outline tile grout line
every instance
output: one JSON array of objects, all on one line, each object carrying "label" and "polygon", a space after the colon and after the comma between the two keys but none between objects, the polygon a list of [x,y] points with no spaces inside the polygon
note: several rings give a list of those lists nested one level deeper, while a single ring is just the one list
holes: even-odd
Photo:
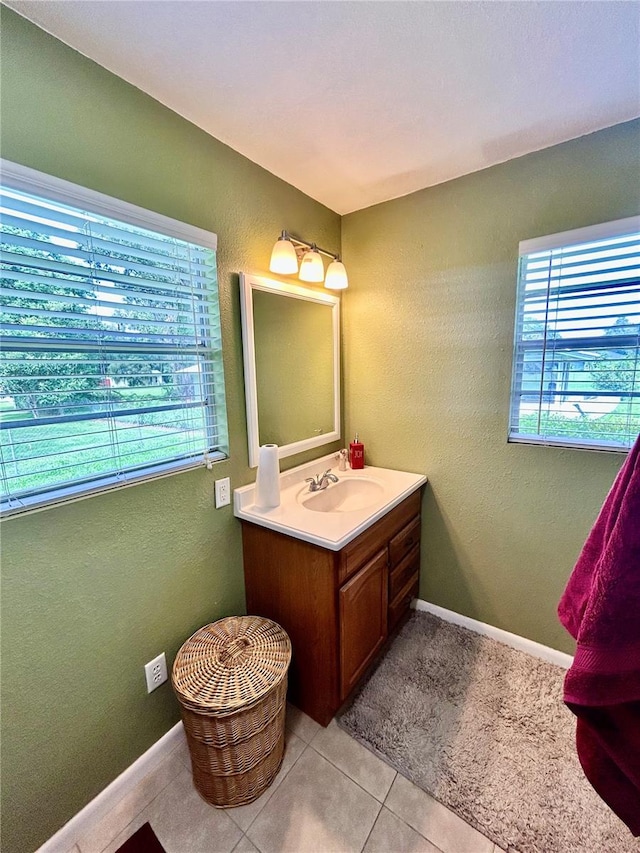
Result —
[{"label": "tile grout line", "polygon": [[[320,728],[315,733],[311,739],[306,745],[286,775],[290,772],[297,762],[308,749],[312,749],[317,755],[328,763],[349,781],[354,784],[375,801],[375,803],[379,806],[369,831],[358,853],[362,853],[364,849],[383,807],[383,802],[376,797],[364,788],[355,780],[338,767],[329,759],[313,747],[313,742],[320,733],[326,729]],[[391,788],[397,774],[397,770],[390,784],[385,800]],[[258,845],[247,835],[252,844],[262,853]],[[247,832],[258,817],[258,814],[247,828]]]},{"label": "tile grout line", "polygon": [[[357,744],[363,747],[366,751],[368,753],[379,760],[383,764],[391,769],[394,773],[391,783],[387,792],[382,802],[383,806],[385,804],[390,792],[393,785],[398,775],[402,775],[393,765],[384,759],[376,752],[369,748],[363,743],[352,735],[351,735],[349,731],[338,726],[347,736]],[[317,732],[313,740],[320,733]],[[334,716],[334,720],[336,719]]]},{"label": "tile grout line", "polygon": [[[139,816],[143,811],[149,807],[184,770],[188,771],[192,780],[192,769],[190,763],[187,765],[181,759],[180,762],[182,768],[168,780],[166,785],[161,788],[154,797],[142,806],[142,808],[133,815],[130,821],[123,827],[100,849],[100,853],[103,853],[115,839],[127,829]],[[306,745],[282,778],[283,781],[305,751],[309,744],[289,729],[290,733],[297,737]],[[243,829],[228,815],[234,824],[241,832],[243,837],[255,821],[267,803],[265,803],[258,812],[246,829]],[[157,771],[161,767],[163,763],[169,760],[180,747],[178,744],[163,760],[152,773]],[[111,813],[129,795],[125,795],[104,817]],[[78,848],[79,853],[84,853],[78,838],[75,843]],[[138,784],[141,784],[151,773],[141,779]]]},{"label": "tile grout line", "polygon": [[383,802],[383,805],[386,805],[386,803],[390,795],[390,793],[396,780],[398,776],[398,772],[396,769],[395,775]]},{"label": "tile grout line", "polygon": [[383,803],[383,807],[386,807],[391,814],[409,828],[415,832],[441,853],[443,852],[432,840],[428,838],[421,832],[409,824],[388,805],[387,806],[387,801],[390,795],[393,785],[399,776],[404,779],[415,785],[411,780],[396,771],[396,774]]},{"label": "tile grout line", "polygon": [[321,732],[326,731],[330,724],[330,723],[325,727],[320,727],[314,734],[311,739],[308,743],[309,747],[313,743],[320,734]]},{"label": "tile grout line", "polygon": [[[271,796],[268,801],[264,803],[251,821],[244,830],[234,821],[230,813],[229,816],[230,818],[237,827],[241,829],[243,835],[246,835],[250,842],[258,849],[258,845],[248,836],[248,832],[263,810],[270,801]],[[309,744],[299,738],[306,745],[279,782],[277,787],[279,788],[309,746]],[[272,797],[277,789],[277,788],[272,791]],[[294,732],[289,732],[297,737]]]},{"label": "tile grout line", "polygon": [[234,846],[230,852],[230,853],[234,853],[238,848],[243,839],[247,839],[252,845],[258,849],[256,845],[253,845],[253,844],[246,834],[243,832],[237,842]]},{"label": "tile grout line", "polygon": [[[430,839],[416,828],[412,826],[398,814],[394,810],[391,806],[387,805],[387,801],[391,792],[393,786],[393,782],[383,804],[391,813],[391,814],[429,843],[437,850],[441,853],[444,853],[433,840]],[[394,783],[398,777],[399,777],[404,779],[441,805],[454,815],[462,820],[466,824],[471,827],[471,824],[467,824],[457,813],[450,809],[414,783],[411,779],[396,771],[396,776],[394,779]]]},{"label": "tile grout line", "polygon": [[384,800],[380,800],[368,790],[364,788],[361,784],[351,777],[335,764],[328,758],[313,747],[312,742],[307,745],[318,755],[329,763],[333,767],[337,770],[350,781],[383,806],[388,796],[394,781],[398,774],[398,772],[393,768],[395,774],[392,780]]},{"label": "tile grout line", "polygon": [[436,845],[434,841],[430,839],[421,832],[411,825],[399,815],[389,806],[383,805],[383,808],[387,808],[390,813],[394,817],[410,830],[414,832],[430,844],[433,848],[441,853],[446,853],[441,848]]},{"label": "tile grout line", "polygon": [[363,844],[360,850],[360,853],[363,851],[366,846],[384,806],[380,801],[376,800],[379,804],[379,808],[377,812],[371,827]]},{"label": "tile grout line", "polygon": [[[167,784],[162,787],[153,798],[146,803],[140,810],[136,812],[129,822],[118,832],[101,848],[101,853],[104,853],[108,846],[134,822],[145,809],[149,807],[184,770],[191,770],[183,765],[185,764],[180,760],[183,769],[179,771],[167,781]],[[172,758],[175,752],[181,745],[177,745],[164,759],[165,762]],[[75,842],[80,853],[84,853],[79,840]],[[114,809],[126,798],[124,796],[114,807]],[[138,784],[139,785],[151,774],[147,774]],[[161,767],[163,762],[160,762],[154,773]],[[106,814],[109,814],[114,810],[111,811]]]}]

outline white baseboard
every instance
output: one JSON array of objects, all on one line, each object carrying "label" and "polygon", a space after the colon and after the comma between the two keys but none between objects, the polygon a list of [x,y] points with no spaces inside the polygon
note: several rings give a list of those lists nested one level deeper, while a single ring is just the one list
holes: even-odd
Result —
[{"label": "white baseboard", "polygon": [[567,669],[571,666],[573,660],[572,656],[512,633],[420,599],[414,599],[412,605],[416,610],[429,612],[445,620],[475,632],[489,637],[538,658]]},{"label": "white baseboard", "polygon": [[103,818],[107,813],[147,775],[155,769],[165,757],[177,747],[185,736],[182,721],[174,726],[104,789],[54,835],[38,849],[37,853],[62,853],[71,850],[78,839],[87,833],[93,825]]}]

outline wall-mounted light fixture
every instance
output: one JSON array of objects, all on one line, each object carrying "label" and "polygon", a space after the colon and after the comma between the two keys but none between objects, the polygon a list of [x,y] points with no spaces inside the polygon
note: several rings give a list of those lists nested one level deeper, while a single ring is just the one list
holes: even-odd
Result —
[{"label": "wall-mounted light fixture", "polygon": [[[285,275],[293,274],[299,271],[299,278],[303,281],[317,283],[324,281],[325,287],[329,289],[344,289],[348,287],[348,280],[346,270],[338,255],[320,248],[315,244],[297,238],[283,230],[272,251],[269,269],[273,272]],[[324,265],[321,255],[332,258],[325,276]]]}]

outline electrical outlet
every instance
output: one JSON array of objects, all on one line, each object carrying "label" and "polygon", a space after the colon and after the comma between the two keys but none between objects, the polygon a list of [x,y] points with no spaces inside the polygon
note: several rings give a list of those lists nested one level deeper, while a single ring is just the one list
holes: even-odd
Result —
[{"label": "electrical outlet", "polygon": [[215,503],[217,509],[230,504],[230,479],[229,477],[215,481]]},{"label": "electrical outlet", "polygon": [[167,681],[167,666],[164,652],[145,665],[144,669],[148,693],[150,693],[162,684]]}]

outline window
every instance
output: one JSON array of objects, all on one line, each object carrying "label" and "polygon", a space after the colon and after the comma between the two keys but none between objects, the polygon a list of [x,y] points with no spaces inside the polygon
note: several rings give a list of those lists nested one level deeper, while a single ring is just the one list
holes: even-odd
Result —
[{"label": "window", "polygon": [[215,255],[216,235],[4,161],[1,176],[1,281],[3,306],[0,363],[0,505],[6,514],[163,474],[225,456],[226,427]]},{"label": "window", "polygon": [[523,242],[520,251],[509,441],[624,451],[631,447],[640,430],[640,216]]}]

